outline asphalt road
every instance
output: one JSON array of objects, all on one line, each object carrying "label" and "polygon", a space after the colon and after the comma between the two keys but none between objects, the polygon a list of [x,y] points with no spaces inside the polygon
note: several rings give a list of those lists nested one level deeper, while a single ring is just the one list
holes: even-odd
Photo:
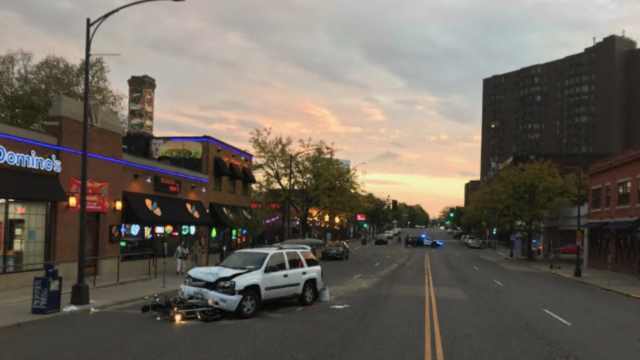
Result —
[{"label": "asphalt road", "polygon": [[[448,240],[442,248],[407,249],[395,242],[379,246],[353,244],[351,259],[322,262],[332,298],[330,302],[302,308],[292,301],[270,306],[254,320],[237,320],[231,317],[215,323],[186,322],[177,324],[156,321],[139,313],[138,304],[100,311],[94,315],[76,314],[0,330],[0,350],[7,359],[226,359],[343,359],[347,360],[392,359],[492,359],[585,359],[638,359],[640,352],[640,301],[546,274],[503,265],[490,260],[494,250],[473,250],[463,247],[458,240]],[[443,231],[428,229],[430,236],[440,240],[451,239]],[[424,230],[411,229],[403,232],[419,233]],[[350,305],[342,309],[333,309],[334,305]]]}]

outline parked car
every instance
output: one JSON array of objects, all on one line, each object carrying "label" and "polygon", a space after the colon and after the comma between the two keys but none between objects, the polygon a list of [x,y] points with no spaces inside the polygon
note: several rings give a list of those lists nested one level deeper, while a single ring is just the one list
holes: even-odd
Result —
[{"label": "parked car", "polygon": [[[577,245],[575,244],[568,244],[559,248],[560,255],[561,254],[574,254],[575,256],[577,249]],[[584,248],[581,244],[580,249],[580,250],[581,255],[584,251]]]},{"label": "parked car", "polygon": [[376,237],[375,241],[375,245],[387,245],[388,243],[388,239],[386,235],[382,234],[378,234]]},{"label": "parked car", "polygon": [[347,243],[342,241],[335,241],[327,244],[323,249],[321,255],[321,260],[336,259],[344,260],[349,259],[350,251]]},{"label": "parked car", "polygon": [[392,229],[392,235],[395,236],[400,236],[401,232],[401,229],[399,228],[396,228]]},{"label": "parked car", "polygon": [[483,246],[481,240],[477,239],[474,237],[468,237],[467,240],[466,246],[470,248],[472,248],[481,249]]},{"label": "parked car", "polygon": [[453,238],[456,239],[461,239],[461,238],[463,235],[462,231],[458,231],[454,232]]},{"label": "parked car", "polygon": [[387,232],[386,230],[384,234],[387,239],[392,239],[393,237],[393,231],[389,230]]},{"label": "parked car", "polygon": [[453,234],[454,230],[453,232],[453,229],[447,229],[446,232],[448,234]]},{"label": "parked car", "polygon": [[188,275],[180,289],[180,296],[189,299],[204,298],[214,307],[227,312],[234,312],[241,318],[249,318],[255,316],[262,303],[282,299],[297,298],[301,305],[308,306],[313,304],[318,297],[320,290],[324,288],[323,277],[323,272],[319,262],[311,252],[304,246],[284,245],[278,248],[245,249],[236,251],[224,260],[219,266],[209,267],[198,267],[189,271]]}]

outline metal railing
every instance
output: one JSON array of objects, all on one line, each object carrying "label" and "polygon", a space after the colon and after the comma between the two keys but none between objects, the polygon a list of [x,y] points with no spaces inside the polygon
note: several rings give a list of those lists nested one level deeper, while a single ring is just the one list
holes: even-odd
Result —
[{"label": "metal railing", "polygon": [[[96,282],[98,275],[98,260],[117,259],[116,272],[116,280],[115,284],[119,284],[121,275],[121,264],[123,262],[123,258],[138,256],[151,256],[145,259],[133,260],[124,261],[126,263],[132,263],[136,261],[143,260],[147,260],[147,275],[150,279],[152,276],[152,267],[154,268],[153,275],[154,279],[157,279],[158,265],[157,261],[159,256],[154,252],[143,252],[139,253],[123,254],[118,255],[91,257],[86,257],[86,262],[94,267],[92,284],[94,288],[96,286]],[[71,263],[77,263],[77,259],[72,260],[56,260],[32,263],[14,264],[9,265],[5,264],[0,265],[0,276],[5,275],[28,272],[32,272],[44,270],[44,265],[53,263],[59,267],[60,264]],[[17,268],[32,268],[30,269],[15,271],[5,271],[9,268]]]}]

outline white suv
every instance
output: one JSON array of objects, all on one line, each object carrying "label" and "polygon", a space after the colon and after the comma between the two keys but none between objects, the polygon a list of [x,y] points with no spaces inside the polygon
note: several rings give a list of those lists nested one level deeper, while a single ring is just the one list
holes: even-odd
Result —
[{"label": "white suv", "polygon": [[276,248],[263,248],[240,250],[235,252],[223,261],[219,266],[211,267],[200,267],[190,270],[186,279],[180,290],[180,296],[186,298],[193,298],[202,297],[207,300],[211,306],[230,312],[235,312],[240,318],[250,318],[256,314],[262,302],[290,298],[297,298],[302,305],[309,306],[317,299],[319,291],[324,288],[323,279],[323,273],[318,261],[308,247],[292,245],[283,245]]}]

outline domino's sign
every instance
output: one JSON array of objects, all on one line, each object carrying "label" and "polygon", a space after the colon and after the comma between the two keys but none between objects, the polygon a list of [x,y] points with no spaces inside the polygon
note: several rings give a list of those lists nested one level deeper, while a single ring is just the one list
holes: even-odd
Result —
[{"label": "domino's sign", "polygon": [[11,151],[9,151],[4,147],[0,145],[0,164],[5,163],[12,166],[43,170],[46,171],[60,173],[61,171],[61,161],[57,160],[55,155],[51,155],[50,158],[44,158],[36,155],[36,151],[31,150],[29,154],[18,153]]}]

